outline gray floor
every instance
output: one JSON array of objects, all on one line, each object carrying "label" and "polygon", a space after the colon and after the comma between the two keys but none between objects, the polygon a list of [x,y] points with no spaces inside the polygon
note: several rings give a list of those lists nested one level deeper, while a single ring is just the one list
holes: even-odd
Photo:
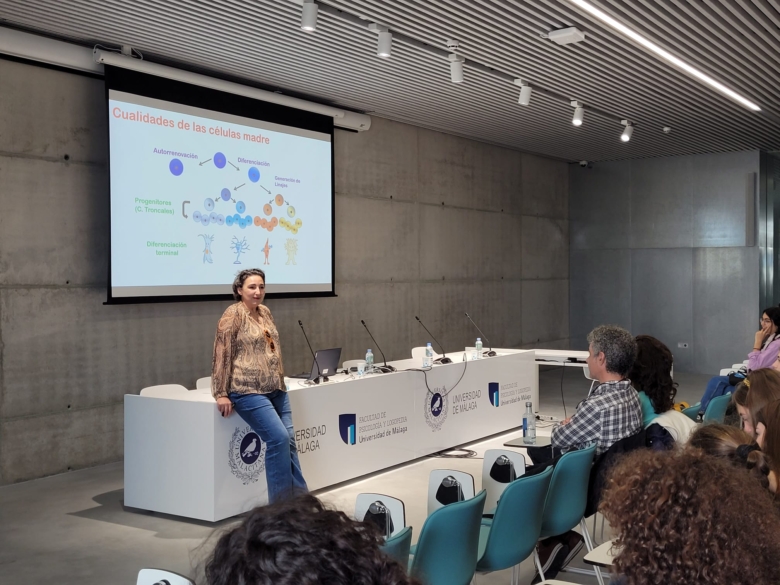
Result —
[{"label": "gray floor", "polygon": [[[123,509],[123,468],[121,462],[0,488],[0,583],[72,583],[81,585],[134,584],[139,568],[159,567],[194,576],[199,574],[198,567],[208,552],[219,529],[233,523],[228,520],[216,525],[157,514]],[[401,468],[319,494],[323,500],[347,512],[353,508],[355,493],[380,490],[403,499],[407,508],[407,520],[418,532],[424,519],[428,473],[434,468],[451,467],[470,472],[478,479],[481,473],[481,460],[426,459]],[[552,368],[540,374],[540,403],[542,413],[562,418],[561,386],[568,415],[587,393],[589,385],[578,368]],[[693,403],[699,399],[708,376],[677,373],[676,379],[680,384],[678,399]],[[510,571],[477,577],[478,584],[509,583]],[[500,446],[506,436],[477,444],[474,448],[480,457],[485,449]],[[559,578],[575,583],[596,583],[596,578],[566,573]],[[522,566],[521,583],[530,583],[534,569],[527,560]],[[608,526],[604,538],[611,537]]]}]

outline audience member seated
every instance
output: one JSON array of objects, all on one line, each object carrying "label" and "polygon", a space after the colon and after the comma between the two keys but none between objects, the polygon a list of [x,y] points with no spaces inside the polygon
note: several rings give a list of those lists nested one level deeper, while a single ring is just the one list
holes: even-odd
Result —
[{"label": "audience member seated", "polygon": [[780,400],[780,373],[770,369],[764,368],[750,373],[744,382],[748,389],[745,402],[747,411],[748,421],[747,425],[752,431],[752,436],[756,438],[756,421],[758,412],[768,404],[776,400]]},{"label": "audience member seated", "polygon": [[769,459],[769,464],[771,471],[769,475],[770,487],[770,491],[777,492],[778,480],[780,469],[780,400],[776,400],[771,402],[758,411],[756,418],[756,440],[758,444]]},{"label": "audience member seated", "polygon": [[754,438],[754,429],[751,422],[748,408],[747,407],[747,398],[749,387],[746,379],[737,385],[732,395],[732,404],[739,416],[742,430],[753,438]]},{"label": "audience member seated", "polygon": [[673,409],[678,384],[672,380],[673,355],[668,347],[656,338],[646,335],[640,335],[636,337],[637,357],[628,375],[631,385],[638,391],[643,417],[643,425],[646,429],[655,422],[667,430],[677,444],[684,444],[696,426],[695,422],[680,412]]},{"label": "audience member seated", "polygon": [[747,432],[732,426],[721,424],[707,424],[697,429],[692,435],[688,444],[689,448],[699,449],[708,455],[723,459],[740,469],[745,469],[758,481],[760,485],[766,489],[770,488],[769,476],[770,472],[770,466],[767,456],[761,451],[759,446]]},{"label": "audience member seated", "polygon": [[614,469],[600,508],[619,537],[615,541],[621,549],[613,561],[613,567],[627,585],[673,584],[678,585],[734,585],[739,583],[766,584],[780,583],[780,518],[774,506],[771,495],[756,482],[746,482],[744,472],[725,461],[693,449],[679,451],[655,452],[647,450],[635,451],[626,455]]},{"label": "audience member seated", "polygon": [[[755,335],[753,349],[748,354],[748,371],[772,367],[777,360],[780,349],[780,307],[769,307],[763,312],[760,324],[761,328]],[[715,376],[708,383],[700,404],[699,415],[703,416],[709,403],[712,398],[726,394],[732,390],[728,376]]]},{"label": "audience member seated", "polygon": [[405,568],[380,551],[379,547],[383,540],[375,526],[350,519],[342,512],[326,509],[318,499],[310,494],[253,509],[241,523],[221,536],[205,567],[207,585],[312,585],[324,583],[331,585],[414,585],[418,583],[405,575]]},{"label": "audience member seated", "polygon": [[[580,449],[596,443],[595,454],[597,458],[604,453],[616,442],[642,431],[642,412],[638,396],[627,377],[636,357],[636,342],[629,332],[617,326],[605,325],[596,328],[588,334],[589,352],[587,363],[591,377],[599,383],[578,406],[574,414],[553,428],[551,441],[554,449],[528,450],[535,465],[526,470],[526,475],[535,473],[550,463],[539,459],[542,452],[547,457],[554,456],[553,464],[559,455],[571,449]],[[566,566],[583,547],[583,537],[575,531],[543,540],[538,545],[539,556],[546,579],[553,579],[561,568]]]}]

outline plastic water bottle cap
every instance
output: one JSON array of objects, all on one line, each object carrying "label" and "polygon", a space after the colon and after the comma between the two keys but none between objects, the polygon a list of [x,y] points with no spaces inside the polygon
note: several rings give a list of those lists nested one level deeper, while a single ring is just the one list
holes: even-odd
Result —
[{"label": "plastic water bottle cap", "polygon": [[368,348],[367,353],[372,353],[372,351],[373,350],[369,349]]},{"label": "plastic water bottle cap", "polygon": [[478,336],[477,341],[481,341],[481,338],[479,337]]},{"label": "plastic water bottle cap", "polygon": [[427,345],[427,347],[431,347],[431,342],[428,342]]}]

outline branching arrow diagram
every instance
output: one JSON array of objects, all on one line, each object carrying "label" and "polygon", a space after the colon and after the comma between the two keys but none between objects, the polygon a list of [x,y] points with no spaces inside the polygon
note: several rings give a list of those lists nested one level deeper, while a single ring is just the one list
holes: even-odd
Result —
[{"label": "branching arrow diagram", "polygon": [[185,219],[189,217],[188,216],[185,211],[185,206],[191,202],[189,201],[183,201],[182,206],[182,214]]},{"label": "branching arrow diagram", "polygon": [[211,159],[208,159],[200,163],[199,162],[199,166],[202,166],[207,163],[211,161],[213,159],[209,158]]},{"label": "branching arrow diagram", "polygon": [[269,194],[271,193],[270,191],[261,185],[258,185],[263,189]]},{"label": "branching arrow diagram", "polygon": [[238,172],[239,168],[231,162],[229,160],[228,163],[229,164],[234,167]]},{"label": "branching arrow diagram", "polygon": [[234,188],[234,191],[237,190],[245,185],[245,184],[246,183],[242,184]]}]

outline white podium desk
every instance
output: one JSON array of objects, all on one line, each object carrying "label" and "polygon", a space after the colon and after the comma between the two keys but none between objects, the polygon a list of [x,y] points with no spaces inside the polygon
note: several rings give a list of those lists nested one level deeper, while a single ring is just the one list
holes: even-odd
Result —
[{"label": "white podium desk", "polygon": [[[342,374],[332,377],[329,383],[308,386],[298,379],[287,379],[302,473],[312,491],[521,426],[526,400],[538,405],[538,375],[533,351],[515,351],[502,355],[475,361],[436,365],[426,372],[407,370],[421,367],[420,359],[393,361],[398,373],[368,375],[360,379]],[[267,501],[263,444],[237,414],[222,419],[208,388],[157,396],[125,395],[125,502],[126,506],[215,522],[238,514]],[[462,354],[452,354],[453,359],[462,359]]]}]

